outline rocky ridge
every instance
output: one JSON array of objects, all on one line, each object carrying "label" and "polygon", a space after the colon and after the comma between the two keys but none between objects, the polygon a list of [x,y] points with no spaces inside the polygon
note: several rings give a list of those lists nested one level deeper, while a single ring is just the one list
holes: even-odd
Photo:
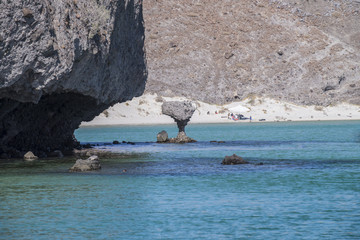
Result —
[{"label": "rocky ridge", "polygon": [[45,0],[27,1],[0,1],[0,104],[0,154],[4,157],[16,157],[29,150],[40,156],[58,149],[64,151],[73,149],[73,133],[83,120],[88,121],[116,102],[122,102],[142,94],[145,86],[146,72],[144,45],[144,32],[141,0],[104,0],[100,1],[72,0],[50,1]]},{"label": "rocky ridge", "polygon": [[255,96],[272,98],[304,105],[319,105],[326,106],[342,102],[360,104],[360,29],[357,25],[360,21],[360,2],[353,0],[333,0],[329,1],[301,0],[258,0],[194,1],[158,0],[144,2],[144,17],[146,28],[146,44],[149,74],[146,92],[168,97],[179,96],[214,104],[222,104]]}]

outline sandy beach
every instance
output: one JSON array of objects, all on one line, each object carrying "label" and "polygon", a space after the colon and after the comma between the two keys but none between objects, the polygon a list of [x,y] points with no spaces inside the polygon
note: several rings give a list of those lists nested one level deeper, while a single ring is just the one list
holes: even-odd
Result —
[{"label": "sandy beach", "polygon": [[[297,121],[315,121],[338,120],[360,120],[360,106],[344,103],[333,106],[324,107],[320,106],[301,106],[290,103],[267,98],[260,98],[254,97],[224,105],[213,105],[198,101],[191,101],[196,105],[197,109],[191,119],[191,123],[220,123],[249,122],[251,116],[252,122]],[[168,116],[161,114],[161,106],[164,101],[177,101],[190,100],[182,97],[178,97],[170,98],[147,94],[129,101],[114,105],[89,122],[83,122],[81,126],[114,125],[170,124],[174,121]],[[229,117],[229,113],[240,114],[249,119],[235,121]],[[235,108],[239,110],[230,111]]]}]

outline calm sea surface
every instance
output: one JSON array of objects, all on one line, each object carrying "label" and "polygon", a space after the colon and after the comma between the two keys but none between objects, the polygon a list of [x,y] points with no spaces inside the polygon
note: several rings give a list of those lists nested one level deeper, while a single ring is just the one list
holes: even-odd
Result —
[{"label": "calm sea surface", "polygon": [[[28,162],[20,160],[10,162],[0,161],[0,239],[360,239],[360,121],[342,122],[307,122],[222,124],[190,124],[186,129],[189,136],[197,139],[198,143],[182,144],[156,144],[156,134],[162,130],[167,130],[170,136],[176,136],[176,125],[148,126],[86,127],[77,130],[76,137],[83,143],[89,142],[98,144],[103,148],[119,153],[119,158],[101,159],[102,170],[89,173],[67,173],[75,158],[51,159]],[[252,164],[225,166],[220,164],[225,155],[236,153]],[[103,145],[114,140],[135,142],[135,144]],[[225,143],[212,142],[214,139]],[[265,165],[255,165],[261,162]]]}]

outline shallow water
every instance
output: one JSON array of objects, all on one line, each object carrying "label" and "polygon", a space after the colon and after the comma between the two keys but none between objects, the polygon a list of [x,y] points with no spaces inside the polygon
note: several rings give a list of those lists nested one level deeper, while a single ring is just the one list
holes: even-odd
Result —
[{"label": "shallow water", "polygon": [[[119,157],[112,159],[102,159],[102,170],[89,173],[68,173],[67,169],[73,164],[74,159],[47,159],[29,163],[21,161],[0,162],[0,238],[7,239],[108,239],[360,239],[360,121],[348,121],[344,122],[261,123],[190,125],[186,129],[189,136],[197,139],[198,143],[182,144],[155,144],[156,134],[165,128],[171,137],[176,135],[176,125],[156,126],[144,126],[88,127],[77,130],[76,135],[79,141],[97,143],[99,147],[120,153]],[[235,153],[252,163],[247,165],[224,166],[220,164],[224,156]],[[103,145],[114,140],[135,142],[135,144]],[[209,142],[213,140],[224,141],[224,143]],[[261,162],[265,165],[255,165]]]}]

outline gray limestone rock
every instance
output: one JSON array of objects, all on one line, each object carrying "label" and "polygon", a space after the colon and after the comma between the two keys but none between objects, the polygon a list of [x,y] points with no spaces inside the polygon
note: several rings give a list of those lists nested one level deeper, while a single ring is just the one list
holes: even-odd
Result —
[{"label": "gray limestone rock", "polygon": [[169,141],[168,137],[168,133],[167,132],[163,130],[164,131],[159,132],[157,135],[157,142],[160,143],[168,142]]},{"label": "gray limestone rock", "polygon": [[41,0],[27,1],[15,0],[11,1],[0,1],[0,70],[0,154],[5,153],[11,157],[16,157],[17,150],[21,152],[31,149],[38,155],[42,152],[48,153],[59,149],[65,154],[74,148],[74,140],[73,133],[82,121],[89,121],[108,107],[118,102],[123,102],[143,93],[147,76],[144,48],[144,31],[141,0],[106,0],[102,1],[72,0],[46,1]]},{"label": "gray limestone rock", "polygon": [[189,121],[196,109],[192,104],[191,102],[185,101],[167,101],[169,102],[164,102],[162,106],[162,113],[169,116],[173,118],[177,124],[179,128],[179,132],[184,132],[185,127]]},{"label": "gray limestone rock", "polygon": [[32,161],[38,159],[38,157],[34,155],[31,151],[28,151],[24,156],[24,160],[28,161]]},{"label": "gray limestone rock", "polygon": [[88,159],[82,160],[84,159],[78,159],[74,165],[74,166],[69,169],[70,172],[80,172],[97,170],[101,169],[100,161],[99,160],[98,156],[94,155],[92,157],[91,155]]},{"label": "gray limestone rock", "polygon": [[179,143],[190,142],[194,142],[195,140],[190,138],[186,136],[185,131],[185,127],[189,121],[196,109],[191,102],[187,101],[171,101],[167,102],[164,102],[162,106],[162,113],[171,117],[172,117],[177,124],[179,131],[178,135],[175,139],[170,139],[170,142]]}]

